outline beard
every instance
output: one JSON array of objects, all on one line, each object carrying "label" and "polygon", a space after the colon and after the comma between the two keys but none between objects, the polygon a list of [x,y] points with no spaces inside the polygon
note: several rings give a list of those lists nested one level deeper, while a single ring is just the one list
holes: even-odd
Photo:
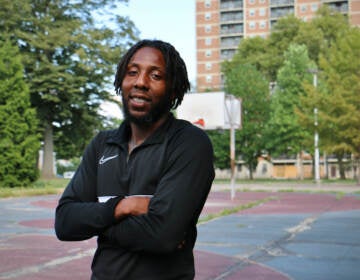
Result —
[{"label": "beard", "polygon": [[137,117],[131,114],[128,107],[128,104],[124,98],[122,94],[123,113],[125,120],[126,120],[140,126],[149,126],[155,123],[162,117],[166,114],[170,112],[172,100],[171,99],[170,94],[167,94],[163,96],[163,97],[160,101],[152,105],[149,111],[144,115],[140,117]]}]

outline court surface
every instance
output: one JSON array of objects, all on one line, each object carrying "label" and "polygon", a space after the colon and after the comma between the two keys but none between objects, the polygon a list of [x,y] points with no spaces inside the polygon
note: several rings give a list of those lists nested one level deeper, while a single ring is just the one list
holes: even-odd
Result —
[{"label": "court surface", "polygon": [[[215,186],[210,194],[201,216],[202,219],[219,213],[225,209],[232,210],[233,214],[220,216],[214,219],[199,224],[197,242],[195,248],[196,280],[224,279],[228,280],[251,279],[308,279],[341,280],[360,279],[360,196],[346,192],[341,195],[327,193],[277,192],[270,188],[266,191],[237,191],[235,199],[231,201],[229,192],[221,191],[222,186]],[[0,279],[46,280],[51,279],[89,279],[91,261],[96,243],[95,239],[79,242],[61,242],[56,239],[53,228],[54,212],[59,195],[0,199]],[[241,205],[254,205],[251,209],[239,210]]]}]

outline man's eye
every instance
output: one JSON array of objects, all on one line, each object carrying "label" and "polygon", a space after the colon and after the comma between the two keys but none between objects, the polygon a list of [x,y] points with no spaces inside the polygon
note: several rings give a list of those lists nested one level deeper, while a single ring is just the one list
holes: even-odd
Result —
[{"label": "man's eye", "polygon": [[137,75],[137,71],[131,70],[133,71],[128,71],[127,74],[129,76],[133,76]]},{"label": "man's eye", "polygon": [[152,73],[154,74],[151,74],[152,79],[157,80],[161,80],[162,79],[162,75],[156,73]]}]

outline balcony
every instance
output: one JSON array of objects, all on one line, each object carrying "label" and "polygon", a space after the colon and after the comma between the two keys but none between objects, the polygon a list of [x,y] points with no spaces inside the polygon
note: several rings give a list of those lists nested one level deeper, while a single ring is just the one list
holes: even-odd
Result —
[{"label": "balcony", "polygon": [[323,4],[338,3],[347,3],[350,1],[346,0],[321,0],[322,5]]},{"label": "balcony", "polygon": [[226,25],[221,25],[220,34],[222,35],[226,35],[235,34],[233,35],[241,34],[245,31],[244,30],[243,24],[224,24]]},{"label": "balcony", "polygon": [[230,13],[221,13],[220,17],[220,21],[223,23],[224,22],[236,22],[243,21],[243,13],[241,12],[234,12]]},{"label": "balcony", "polygon": [[271,0],[270,3],[270,7],[274,7],[289,6],[294,6],[294,0]]},{"label": "balcony", "polygon": [[341,2],[334,3],[332,2],[327,4],[330,9],[336,12],[343,13],[348,13],[349,11],[348,3],[347,2],[343,2],[339,3]]},{"label": "balcony", "polygon": [[271,19],[275,19],[279,18],[292,14],[294,14],[294,8],[283,8],[281,9],[271,9],[270,16]]},{"label": "balcony", "polygon": [[235,36],[233,37],[229,37],[221,38],[221,42],[220,45],[221,49],[237,49],[239,44],[240,44],[241,38],[240,36]]},{"label": "balcony", "polygon": [[221,1],[220,2],[220,10],[232,10],[243,9],[243,1],[231,0],[223,0]]},{"label": "balcony", "polygon": [[236,53],[236,49],[228,49],[224,50],[221,50],[221,59],[224,60],[231,60],[235,54]]}]

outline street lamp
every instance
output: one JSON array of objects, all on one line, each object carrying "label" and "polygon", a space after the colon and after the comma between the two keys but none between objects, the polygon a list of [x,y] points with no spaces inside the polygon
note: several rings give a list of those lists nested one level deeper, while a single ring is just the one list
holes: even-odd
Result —
[{"label": "street lamp", "polygon": [[[314,150],[315,148],[314,155],[314,172],[316,184],[320,182],[319,157],[319,149],[318,145],[319,141],[318,128],[318,110],[316,106],[314,109],[314,124],[315,128],[314,137]],[[318,70],[316,69],[310,69],[307,71],[313,74],[313,85],[316,90],[317,87],[317,76]]]}]

